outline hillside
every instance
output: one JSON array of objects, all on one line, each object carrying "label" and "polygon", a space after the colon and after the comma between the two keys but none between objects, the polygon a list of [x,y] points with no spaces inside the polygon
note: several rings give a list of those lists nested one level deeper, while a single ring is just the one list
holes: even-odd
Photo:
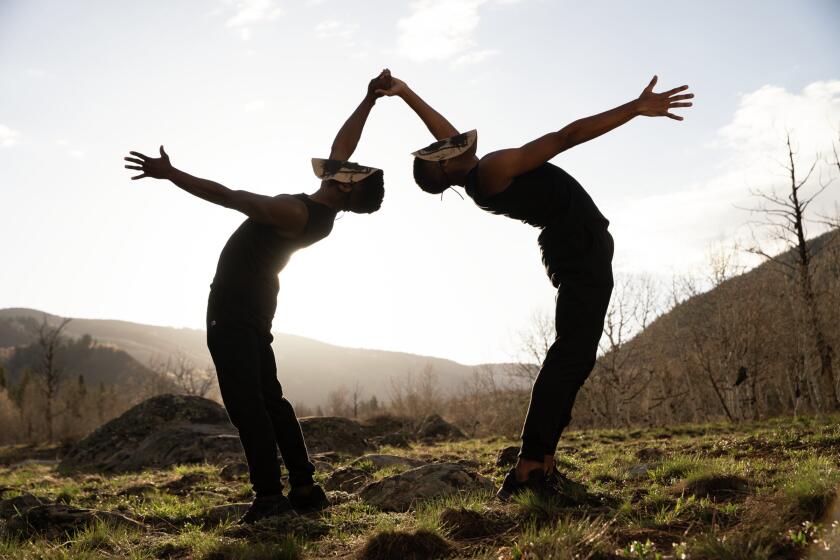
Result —
[{"label": "hillside", "polygon": [[[708,421],[716,419],[750,419],[807,410],[808,400],[818,399],[817,390],[808,383],[809,374],[819,367],[812,339],[807,331],[798,286],[792,273],[777,262],[768,261],[749,271],[719,280],[713,288],[703,293],[687,293],[679,303],[660,316],[621,349],[617,355],[610,354],[600,357],[596,371],[584,387],[575,414],[579,425],[618,425]],[[817,297],[819,321],[828,342],[834,349],[840,348],[840,234],[833,230],[808,241],[814,256],[814,285]],[[610,403],[610,420],[591,412],[605,401]],[[608,370],[613,357],[620,367],[612,380]],[[793,253],[784,253],[777,259],[792,264]]]},{"label": "hillside", "polygon": [[[343,385],[351,389],[357,381],[365,398],[375,395],[379,399],[387,399],[392,378],[403,378],[409,371],[418,373],[430,365],[437,376],[442,391],[456,390],[470,376],[476,366],[469,366],[445,359],[406,353],[341,347],[294,335],[275,333],[273,347],[278,361],[278,375],[286,394],[292,401],[313,406],[324,403],[328,392]],[[125,351],[141,364],[148,364],[152,358],[164,359],[180,351],[200,366],[212,363],[205,342],[205,331],[139,324],[125,321],[75,318],[64,331],[73,338],[88,334],[99,343],[108,344]],[[39,322],[45,313],[34,309],[11,308],[0,310],[0,348],[19,345],[28,339],[19,319]],[[47,314],[48,320],[56,321],[57,317]]]}]

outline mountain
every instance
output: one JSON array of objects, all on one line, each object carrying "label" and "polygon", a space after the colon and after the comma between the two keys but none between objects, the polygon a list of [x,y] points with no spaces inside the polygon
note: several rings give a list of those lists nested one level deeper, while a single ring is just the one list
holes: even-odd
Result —
[{"label": "mountain", "polygon": [[[294,335],[274,333],[273,347],[278,365],[278,377],[288,398],[294,402],[313,406],[325,403],[328,392],[343,385],[351,390],[357,381],[365,398],[375,395],[379,399],[388,399],[391,380],[404,378],[408,372],[420,373],[425,367],[431,367],[436,375],[442,392],[457,390],[463,381],[467,380],[477,366],[467,366],[447,359],[397,352],[341,347]],[[212,364],[205,342],[205,331],[201,330],[148,325],[124,321],[75,318],[65,328],[66,335],[76,338],[89,335],[100,344],[107,344],[127,353],[141,364],[149,364],[151,360],[163,360],[180,352],[198,366]],[[0,348],[20,345],[29,342],[26,324],[38,324],[46,314],[48,322],[56,322],[60,318],[34,309],[10,308],[0,310]]]},{"label": "mountain", "polygon": [[[600,425],[665,424],[684,421],[703,422],[719,419],[742,420],[806,411],[809,401],[820,402],[821,390],[815,381],[820,364],[798,282],[795,254],[790,250],[742,274],[724,274],[719,261],[717,271],[711,271],[713,288],[703,293],[691,288],[677,297],[679,302],[616,351],[600,357],[595,372],[582,390],[575,409],[579,425]],[[840,373],[840,240],[840,230],[834,229],[808,241],[813,258],[812,271],[818,321],[829,348],[833,348],[835,381]]]}]

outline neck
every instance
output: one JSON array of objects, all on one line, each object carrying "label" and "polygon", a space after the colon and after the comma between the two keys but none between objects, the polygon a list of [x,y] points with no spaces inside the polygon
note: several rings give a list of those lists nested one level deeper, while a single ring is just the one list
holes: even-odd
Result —
[{"label": "neck", "polygon": [[337,188],[330,187],[327,182],[323,182],[317,192],[309,195],[311,199],[327,206],[337,211],[346,210],[346,205],[349,197],[349,193],[346,193]]},{"label": "neck", "polygon": [[463,166],[463,169],[459,169],[455,171],[453,179],[453,184],[464,187],[466,182],[467,177],[472,170],[479,164],[479,160],[477,157],[473,156],[472,160],[468,160],[468,163]]}]

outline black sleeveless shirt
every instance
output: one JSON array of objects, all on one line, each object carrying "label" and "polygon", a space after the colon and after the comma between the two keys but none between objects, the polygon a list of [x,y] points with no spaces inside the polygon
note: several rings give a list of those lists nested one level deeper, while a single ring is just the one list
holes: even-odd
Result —
[{"label": "black sleeveless shirt", "polygon": [[295,251],[313,244],[328,236],[332,230],[337,212],[331,208],[315,201],[305,194],[292,195],[306,204],[308,211],[308,220],[303,232],[297,237],[292,239],[281,236],[274,227],[247,218],[230,237],[220,255],[215,276],[212,283],[208,307],[208,320],[221,321],[254,327],[262,332],[269,333],[276,308],[279,289],[279,274]]},{"label": "black sleeveless shirt", "polygon": [[478,175],[479,163],[469,173],[465,185],[467,193],[479,207],[486,211],[519,220],[539,228],[544,228],[559,221],[570,221],[606,228],[609,222],[600,212],[590,196],[574,178],[559,167],[547,162],[532,170],[514,178],[509,186],[503,191],[491,196],[484,196],[478,192]]}]

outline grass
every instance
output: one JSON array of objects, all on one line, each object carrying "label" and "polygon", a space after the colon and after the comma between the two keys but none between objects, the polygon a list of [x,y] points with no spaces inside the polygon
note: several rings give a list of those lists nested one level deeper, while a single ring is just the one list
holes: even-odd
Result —
[{"label": "grass", "polygon": [[[574,431],[564,435],[558,457],[560,470],[585,487],[584,494],[549,502],[527,494],[506,505],[494,500],[492,491],[451,495],[423,502],[407,513],[382,512],[354,497],[317,514],[245,529],[211,514],[215,507],[251,499],[246,480],[224,481],[219,476],[220,465],[184,465],[165,470],[113,475],[82,474],[69,476],[56,472],[55,465],[29,461],[0,469],[2,499],[28,493],[47,500],[121,513],[144,523],[145,529],[115,527],[99,522],[77,527],[68,535],[50,540],[37,535],[17,536],[0,532],[1,559],[151,559],[155,558],[217,560],[235,559],[396,558],[471,558],[491,560],[572,559],[653,559],[728,560],[805,558],[808,550],[840,532],[825,516],[840,487],[840,417],[774,419],[738,425],[714,424],[645,429]],[[384,452],[430,461],[472,460],[480,474],[499,484],[507,469],[495,466],[497,451],[516,442],[502,437],[415,445],[408,449],[382,448]],[[377,481],[408,469],[401,465],[379,468],[365,461],[356,465]],[[320,482],[330,473],[317,473]],[[351,463],[347,457],[336,468]]]}]

